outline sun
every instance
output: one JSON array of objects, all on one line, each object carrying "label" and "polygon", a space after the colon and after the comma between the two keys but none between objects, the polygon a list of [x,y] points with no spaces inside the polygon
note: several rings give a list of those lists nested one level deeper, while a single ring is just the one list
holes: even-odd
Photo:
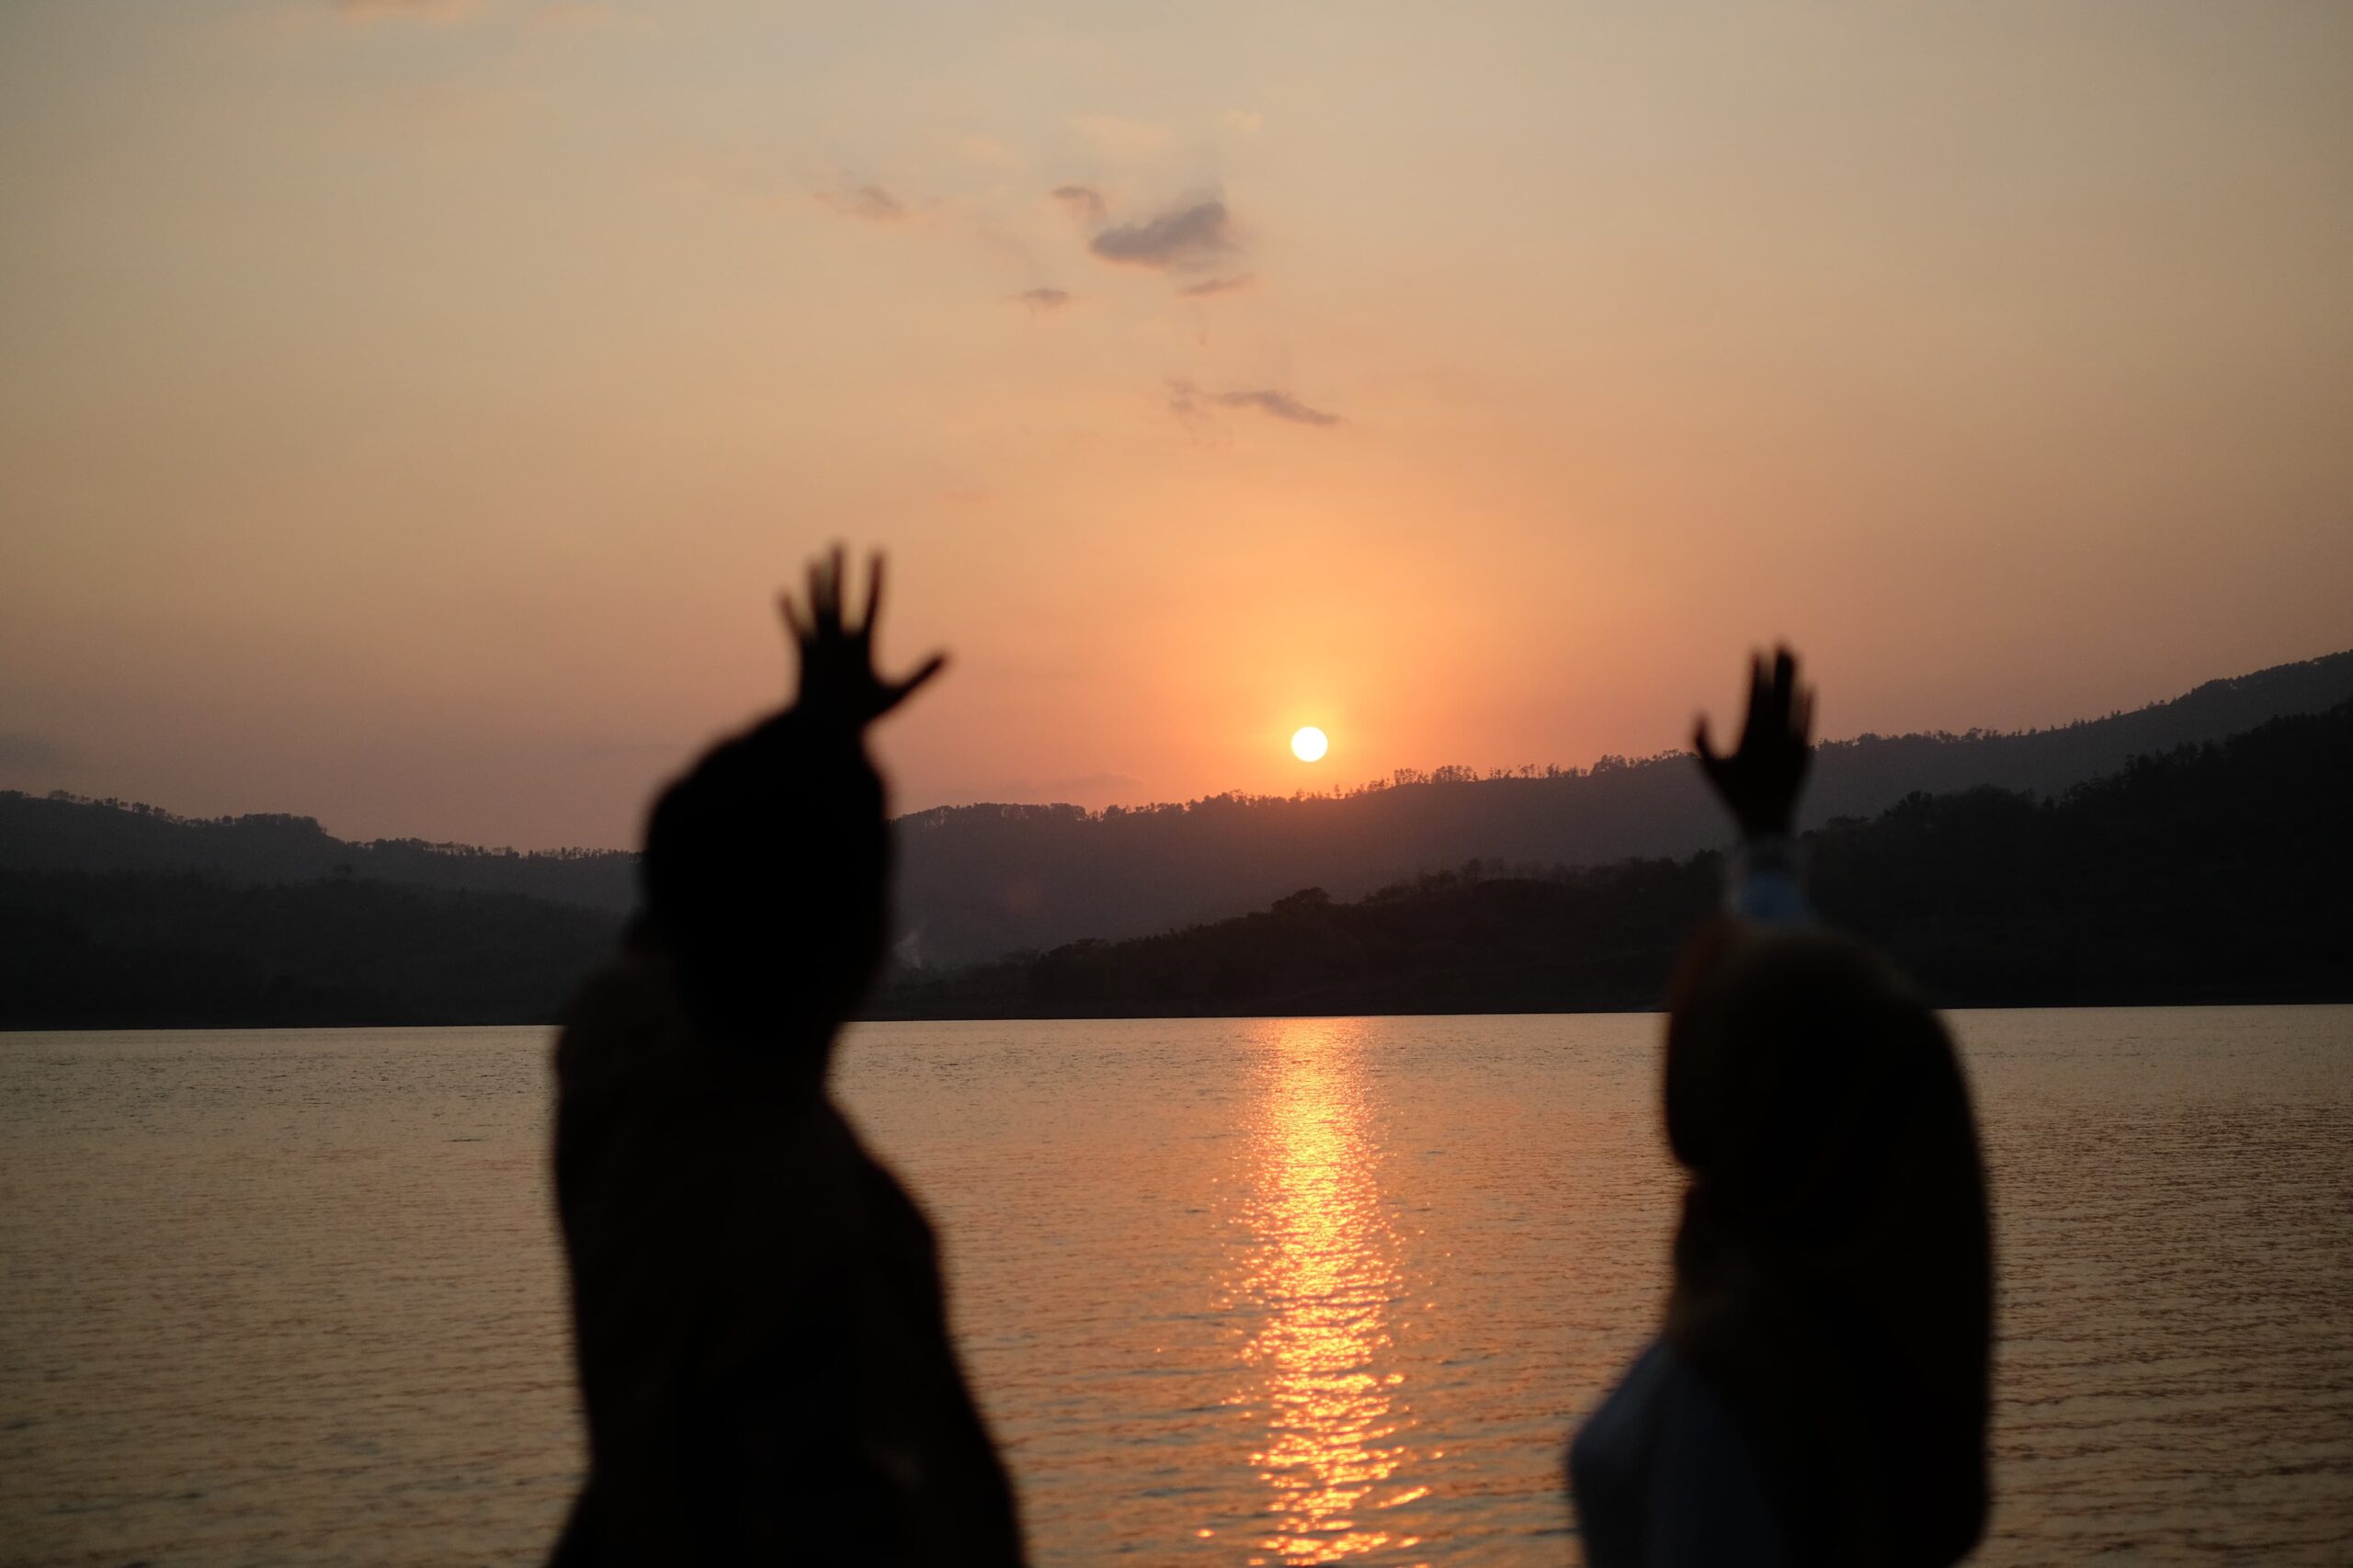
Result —
[{"label": "sun", "polygon": [[1290,748],[1294,756],[1302,762],[1313,763],[1324,757],[1328,748],[1328,738],[1324,731],[1314,726],[1304,726],[1296,731],[1290,739]]}]

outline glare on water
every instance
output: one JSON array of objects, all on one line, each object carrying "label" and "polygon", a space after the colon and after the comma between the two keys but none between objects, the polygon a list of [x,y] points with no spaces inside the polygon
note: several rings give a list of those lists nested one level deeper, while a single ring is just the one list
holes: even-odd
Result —
[{"label": "glare on water", "polygon": [[1427,1494],[1427,1487],[1389,1484],[1413,1460],[1404,1431],[1403,1373],[1391,1369],[1389,1320],[1403,1285],[1396,1244],[1381,1195],[1379,1153],[1368,1137],[1358,1057],[1363,1031],[1351,1020],[1272,1020],[1260,1025],[1256,1041],[1267,1087],[1252,1136],[1256,1184],[1248,1210],[1259,1237],[1240,1294],[1268,1314],[1244,1358],[1259,1381],[1247,1398],[1263,1404],[1267,1446],[1251,1457],[1269,1488],[1274,1531],[1258,1544],[1286,1562],[1328,1563],[1383,1547],[1413,1548],[1420,1541],[1377,1528],[1380,1512]]},{"label": "glare on water", "polygon": [[[1057,1568],[1104,1562],[1553,1568],[1578,1556],[1560,1471],[1561,1442],[1655,1326],[1678,1190],[1655,1114],[1658,1017],[1627,1017],[898,1024],[854,1030],[835,1075],[844,1104],[938,1221],[965,1362],[1016,1476],[1035,1561]],[[16,1565],[529,1562],[545,1551],[581,1465],[546,1173],[546,1033],[526,1029],[0,1036],[0,1562]],[[2353,1007],[1968,1013],[1953,1017],[1985,1127],[2001,1252],[1994,1525],[1977,1562],[2347,1562],[2353,1542]]]}]

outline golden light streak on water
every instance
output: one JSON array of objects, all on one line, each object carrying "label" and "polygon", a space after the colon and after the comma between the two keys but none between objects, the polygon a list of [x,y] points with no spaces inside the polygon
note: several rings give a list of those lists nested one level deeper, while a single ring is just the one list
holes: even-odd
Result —
[{"label": "golden light streak on water", "polygon": [[1258,1243],[1240,1294],[1267,1314],[1243,1358],[1257,1380],[1249,1398],[1266,1419],[1266,1446],[1250,1458],[1268,1493],[1259,1562],[1322,1565],[1376,1551],[1411,1550],[1420,1542],[1380,1527],[1380,1511],[1428,1494],[1405,1474],[1416,1456],[1401,1436],[1411,1426],[1402,1372],[1392,1369],[1391,1315],[1403,1289],[1398,1242],[1380,1186],[1380,1150],[1368,1122],[1361,1027],[1354,1020],[1267,1020],[1261,1044],[1265,1093],[1252,1130],[1255,1185],[1245,1209]]}]

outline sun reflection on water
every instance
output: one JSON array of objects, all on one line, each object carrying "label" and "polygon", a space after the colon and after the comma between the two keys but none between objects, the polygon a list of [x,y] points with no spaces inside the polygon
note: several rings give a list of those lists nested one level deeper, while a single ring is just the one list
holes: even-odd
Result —
[{"label": "sun reflection on water", "polygon": [[1238,1295],[1264,1317],[1244,1357],[1257,1377],[1246,1402],[1265,1419],[1265,1448],[1250,1456],[1269,1493],[1256,1562],[1315,1564],[1414,1548],[1418,1540],[1381,1527],[1381,1511],[1427,1494],[1409,1475],[1411,1412],[1395,1363],[1392,1312],[1403,1290],[1398,1241],[1379,1181],[1379,1147],[1370,1127],[1360,1025],[1335,1020],[1268,1020],[1262,1043],[1265,1094],[1253,1134],[1252,1187],[1244,1210],[1256,1243]]}]

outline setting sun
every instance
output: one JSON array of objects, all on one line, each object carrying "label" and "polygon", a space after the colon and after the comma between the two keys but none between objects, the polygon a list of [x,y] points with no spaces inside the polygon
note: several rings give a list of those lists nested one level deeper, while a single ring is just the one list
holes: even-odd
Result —
[{"label": "setting sun", "polygon": [[1316,762],[1325,755],[1328,748],[1328,739],[1324,731],[1314,726],[1304,726],[1296,731],[1290,739],[1290,749],[1296,757],[1304,762]]}]

